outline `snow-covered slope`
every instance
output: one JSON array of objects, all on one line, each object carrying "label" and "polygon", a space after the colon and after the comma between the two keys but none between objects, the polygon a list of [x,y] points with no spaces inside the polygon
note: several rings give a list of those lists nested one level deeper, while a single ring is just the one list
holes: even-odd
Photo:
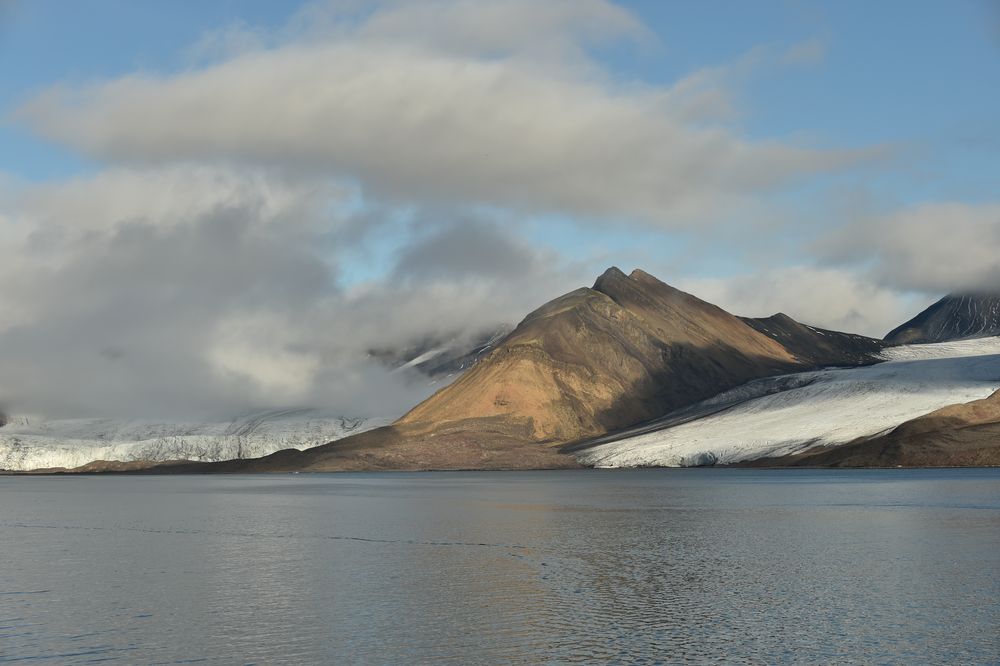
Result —
[{"label": "snow-covered slope", "polygon": [[138,460],[160,461],[173,460],[216,461],[263,456],[287,448],[304,449],[387,424],[394,419],[388,418],[357,419],[311,409],[257,411],[226,422],[188,423],[169,423],[142,420],[82,419],[40,421],[27,417],[12,416],[0,430],[0,470],[25,470],[58,467],[76,467],[97,460],[131,461]]},{"label": "snow-covered slope", "polygon": [[599,467],[658,466],[683,466],[730,462],[794,453],[817,444],[839,444],[885,431],[903,422],[948,405],[985,398],[1000,387],[1000,336],[956,342],[895,347],[883,351],[884,363],[868,367],[826,370],[782,376],[752,382],[632,431],[627,436],[576,451],[581,462]]}]

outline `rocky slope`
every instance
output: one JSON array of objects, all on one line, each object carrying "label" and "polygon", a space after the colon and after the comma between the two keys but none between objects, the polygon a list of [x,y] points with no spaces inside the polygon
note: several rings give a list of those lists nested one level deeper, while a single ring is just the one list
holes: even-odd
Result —
[{"label": "rocky slope", "polygon": [[952,294],[941,299],[913,318],[887,334],[884,340],[890,344],[910,344],[939,342],[1000,335],[1000,294]]}]

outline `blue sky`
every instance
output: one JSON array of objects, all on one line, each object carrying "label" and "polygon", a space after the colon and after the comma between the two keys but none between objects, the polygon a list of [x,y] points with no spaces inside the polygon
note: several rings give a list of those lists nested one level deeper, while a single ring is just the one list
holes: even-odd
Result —
[{"label": "blue sky", "polygon": [[[739,107],[735,122],[747,136],[759,139],[787,138],[822,147],[886,146],[893,152],[881,170],[831,175],[780,194],[786,200],[814,209],[817,191],[862,193],[882,209],[935,200],[992,201],[1000,179],[1000,85],[1000,39],[997,35],[998,10],[987,0],[956,2],[782,2],[703,2],[693,3],[621,2],[648,30],[653,39],[595,49],[597,59],[620,81],[667,85],[703,68],[730,67],[760,57],[761,63],[747,65],[734,85]],[[169,3],[98,0],[77,3],[13,1],[6,8],[0,40],[0,105],[8,114],[35,93],[55,85],[84,85],[140,72],[170,74],[198,67],[197,46],[206,35],[233,25],[278,31],[300,9],[290,3],[231,0]],[[8,119],[0,129],[0,171],[31,182],[63,178],[100,169],[99,164]],[[635,232],[636,243],[617,234],[567,233],[563,224],[534,226],[534,241],[566,248],[584,242],[622,253],[624,260],[672,262],[688,248],[682,236],[657,237],[658,256],[649,257],[648,232]],[[737,253],[721,251],[701,262],[699,273],[740,272],[746,260]],[[387,239],[383,247],[372,250],[384,259],[373,264],[366,257],[353,269],[359,280],[384,269],[400,239]],[[802,62],[775,63],[776,54],[801,46]]]},{"label": "blue sky", "polygon": [[[369,344],[389,344],[516,320],[545,300],[593,279],[608,264],[642,268],[739,314],[766,315],[781,309],[809,323],[879,335],[946,291],[1000,287],[1000,7],[994,2],[612,2],[605,0],[459,0],[278,2],[221,0],[199,2],[0,0],[0,242],[13,263],[0,276],[0,295],[9,305],[0,319],[0,341],[21,359],[59,347],[50,372],[96,373],[109,358],[136,358],[110,403],[126,403],[125,394],[177,403],[233,394],[236,381],[252,403],[343,399],[328,369]],[[147,283],[142,262],[196,239],[223,242],[224,256],[177,256],[189,279],[163,275]],[[137,368],[158,367],[164,329],[179,341],[171,367],[209,366],[192,392],[187,373],[143,383]],[[45,368],[20,360],[21,377],[39,376],[37,394],[46,394]],[[155,313],[135,304],[163,299]],[[308,327],[332,331],[322,341]]]},{"label": "blue sky", "polygon": [[[900,144],[925,165],[934,183],[891,183],[907,201],[961,192],[963,199],[990,199],[1000,176],[1000,130],[995,120],[1000,114],[1000,38],[997,34],[998,11],[989,0],[825,3],[784,0],[773,2],[621,2],[638,16],[655,37],[657,44],[619,46],[600,55],[618,77],[667,84],[698,68],[729,65],[758,48],[783,48],[815,40],[821,53],[813,62],[756,72],[740,85],[744,109],[739,121],[752,137],[781,137],[799,133],[821,145],[845,146],[887,142]],[[206,32],[237,24],[278,28],[297,10],[293,4],[269,1],[208,0],[196,3],[130,2],[123,0],[90,0],[74,3],[41,0],[12,2],[1,16],[4,23],[0,33],[0,105],[8,111],[34,92],[57,83],[81,84],[140,71],[173,72],[192,66],[191,49]],[[0,168],[24,178],[41,179],[65,175],[87,166],[77,155],[38,139],[25,129],[5,122]]]}]

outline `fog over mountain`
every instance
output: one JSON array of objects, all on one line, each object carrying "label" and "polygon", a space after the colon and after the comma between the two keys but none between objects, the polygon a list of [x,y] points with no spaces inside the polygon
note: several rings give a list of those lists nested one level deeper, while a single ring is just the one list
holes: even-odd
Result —
[{"label": "fog over mountain", "polygon": [[[32,188],[25,194],[18,223],[7,226],[12,257],[0,271],[6,309],[0,340],[5,410],[59,416],[219,417],[262,406],[331,406],[351,417],[401,413],[434,389],[421,374],[398,371],[371,355],[371,349],[404,349],[430,336],[445,337],[460,347],[487,328],[515,320],[562,283],[559,261],[507,238],[488,222],[437,225],[394,256],[397,266],[390,280],[343,285],[337,278],[342,234],[348,234],[355,219],[331,219],[319,210],[329,202],[327,189],[271,180],[259,174],[247,181],[217,169],[175,169],[141,173],[117,172],[58,188]],[[449,245],[451,235],[459,235],[469,255],[453,252],[458,261],[469,262],[479,247],[490,247],[494,262],[453,266],[427,250]]]}]

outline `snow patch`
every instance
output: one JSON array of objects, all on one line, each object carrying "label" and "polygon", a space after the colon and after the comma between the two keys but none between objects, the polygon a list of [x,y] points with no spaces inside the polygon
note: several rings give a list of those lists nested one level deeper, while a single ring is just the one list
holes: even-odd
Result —
[{"label": "snow patch", "polygon": [[27,416],[13,416],[0,431],[0,469],[18,471],[57,467],[73,468],[98,460],[127,461],[145,460],[157,462],[180,459],[207,462],[260,457],[285,449],[306,449],[390,423],[392,418],[352,418],[312,409],[255,411],[230,421],[198,423],[103,419],[38,420]]},{"label": "snow patch", "polygon": [[884,363],[866,367],[822,370],[757,380],[665,417],[655,426],[646,426],[630,436],[579,451],[580,462],[598,467],[685,466],[735,462],[770,456],[793,454],[819,444],[835,445],[887,431],[899,424],[945,406],[985,398],[1000,388],[1000,336],[963,341],[894,347],[883,351]]}]

